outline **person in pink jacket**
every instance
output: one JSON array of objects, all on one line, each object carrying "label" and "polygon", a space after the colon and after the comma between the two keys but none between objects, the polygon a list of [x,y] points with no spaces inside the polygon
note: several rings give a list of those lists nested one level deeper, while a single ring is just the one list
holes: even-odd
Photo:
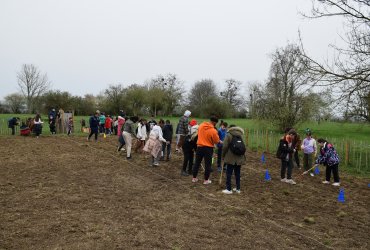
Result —
[{"label": "person in pink jacket", "polygon": [[118,116],[118,125],[117,129],[118,143],[119,141],[118,145],[117,152],[119,152],[125,144],[124,140],[123,139],[122,132],[122,128],[125,122],[125,118],[121,117],[123,116]]}]

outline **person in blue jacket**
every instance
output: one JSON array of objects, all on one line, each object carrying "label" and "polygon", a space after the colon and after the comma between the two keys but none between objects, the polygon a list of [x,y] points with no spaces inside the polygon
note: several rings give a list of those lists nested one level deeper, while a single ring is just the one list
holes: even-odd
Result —
[{"label": "person in blue jacket", "polygon": [[89,121],[90,129],[90,133],[87,139],[89,141],[92,135],[95,134],[95,140],[96,142],[98,138],[99,128],[99,113],[97,112],[92,116],[90,117]]},{"label": "person in blue jacket", "polygon": [[221,172],[222,170],[221,162],[222,154],[223,143],[222,142],[224,141],[227,131],[228,124],[227,123],[222,121],[219,129],[218,130],[218,135],[220,139],[220,143],[217,144],[217,162],[218,172]]}]

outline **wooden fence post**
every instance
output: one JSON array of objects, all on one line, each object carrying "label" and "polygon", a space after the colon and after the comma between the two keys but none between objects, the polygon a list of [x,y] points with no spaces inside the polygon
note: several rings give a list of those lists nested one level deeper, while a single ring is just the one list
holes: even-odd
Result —
[{"label": "wooden fence post", "polygon": [[247,127],[245,130],[245,131],[246,146],[248,147],[248,138],[249,132]]}]

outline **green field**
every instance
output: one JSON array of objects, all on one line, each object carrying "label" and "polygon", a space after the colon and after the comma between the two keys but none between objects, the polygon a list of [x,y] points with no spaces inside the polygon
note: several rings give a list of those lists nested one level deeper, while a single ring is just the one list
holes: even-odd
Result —
[{"label": "green field", "polygon": [[[358,175],[363,175],[370,176],[370,123],[351,123],[329,122],[321,122],[320,124],[313,122],[306,122],[296,127],[296,129],[303,137],[305,128],[310,128],[315,138],[326,138],[329,142],[333,143],[341,158],[341,166],[348,172]],[[274,153],[278,144],[278,141],[282,134],[282,132],[275,129],[271,124],[266,122],[248,119],[224,119],[229,125],[234,124],[248,130],[248,147],[258,153],[267,152]],[[0,135],[10,135],[10,129],[7,128],[7,120],[14,116],[20,117],[23,121],[28,117],[34,117],[31,115],[23,114],[19,115],[5,114],[0,114]],[[87,136],[82,132],[80,123],[81,119],[85,119],[87,126],[88,124],[89,116],[74,116],[74,134],[80,136]],[[50,134],[46,115],[42,115],[42,120],[44,121],[43,134],[48,135]],[[169,119],[175,128],[180,117],[163,117],[164,120]],[[194,118],[199,123],[207,119],[202,119]],[[157,117],[157,121],[162,117]]]}]

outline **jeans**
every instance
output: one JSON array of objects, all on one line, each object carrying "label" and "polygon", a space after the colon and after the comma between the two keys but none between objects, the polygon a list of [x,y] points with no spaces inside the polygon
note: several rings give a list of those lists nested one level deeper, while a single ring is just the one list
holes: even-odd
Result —
[{"label": "jeans", "polygon": [[330,181],[331,176],[331,172],[333,172],[334,180],[334,182],[338,182],[340,181],[339,178],[339,173],[338,168],[339,166],[340,165],[336,164],[332,166],[326,166],[326,181]]},{"label": "jeans", "polygon": [[167,143],[162,143],[162,147],[163,157],[164,157],[166,149],[167,149],[167,153],[166,156],[168,160],[170,158],[171,150],[171,141],[168,145]]},{"label": "jeans", "polygon": [[305,171],[306,171],[311,168],[313,167],[313,154],[304,154],[303,159],[303,167]]},{"label": "jeans", "polygon": [[281,179],[284,179],[285,177],[286,171],[287,173],[287,179],[291,179],[292,173],[293,164],[293,160],[289,158],[289,160],[288,161],[282,160],[281,161]]},{"label": "jeans", "polygon": [[222,146],[218,146],[217,151],[217,165],[218,169],[221,169],[222,151],[223,146],[222,148]]},{"label": "jeans", "polygon": [[193,178],[196,178],[199,170],[200,165],[204,157],[205,166],[205,170],[204,179],[207,180],[209,179],[211,171],[212,159],[213,151],[213,147],[198,147],[196,151],[196,158],[193,170]]},{"label": "jeans", "polygon": [[88,137],[89,141],[91,137],[94,133],[95,135],[95,141],[97,141],[98,137],[98,128],[94,129],[91,129],[91,131]]},{"label": "jeans", "polygon": [[295,162],[298,168],[300,168],[300,161],[298,151],[295,151],[293,155],[294,159]]},{"label": "jeans", "polygon": [[236,189],[239,190],[240,190],[240,179],[241,167],[240,165],[236,165],[226,164],[227,168],[226,174],[227,172],[226,181],[226,189],[230,191],[231,191],[231,181],[232,173],[235,172]]},{"label": "jeans", "polygon": [[182,148],[183,150],[184,159],[183,164],[183,168],[182,168],[185,173],[188,166],[188,173],[190,174],[192,173],[193,163],[194,156],[194,152],[192,148],[185,147],[185,143]]}]

